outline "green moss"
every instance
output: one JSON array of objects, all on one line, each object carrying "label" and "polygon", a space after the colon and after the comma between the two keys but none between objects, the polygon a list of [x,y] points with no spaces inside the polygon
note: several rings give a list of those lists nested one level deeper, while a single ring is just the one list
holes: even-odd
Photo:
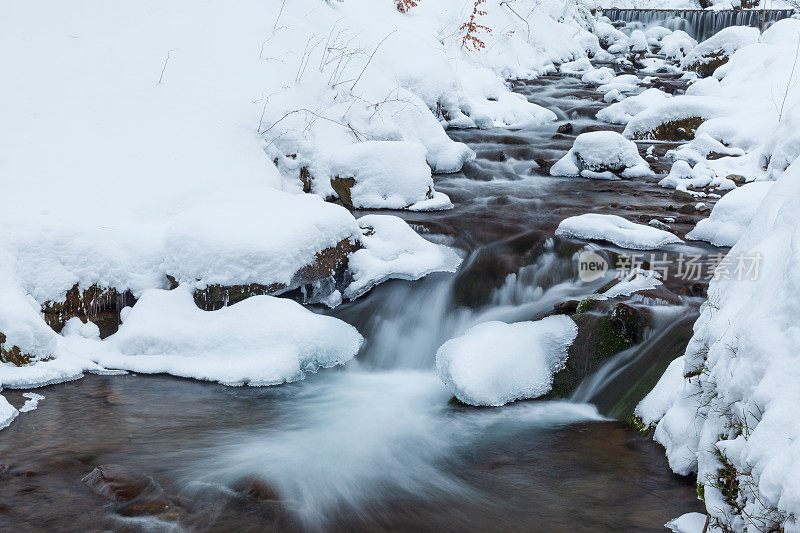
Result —
[{"label": "green moss", "polygon": [[576,309],[576,313],[579,314],[586,312],[592,309],[596,306],[597,301],[593,298],[586,298],[581,300]]},{"label": "green moss", "polygon": [[654,426],[645,424],[641,417],[635,414],[631,414],[626,421],[628,425],[644,436],[647,436],[654,428]]},{"label": "green moss", "polygon": [[698,497],[701,501],[705,501],[704,491],[705,485],[699,482],[697,482],[696,486],[696,490]]},{"label": "green moss", "polygon": [[31,363],[35,361],[35,357],[20,350],[20,348],[14,345],[8,345],[6,336],[0,332],[0,362],[13,364],[16,366],[23,366]]},{"label": "green moss", "polygon": [[704,121],[703,117],[693,116],[666,122],[658,125],[656,128],[647,131],[634,133],[634,139],[641,140],[689,141],[693,140],[697,129]]},{"label": "green moss", "polygon": [[614,324],[611,317],[602,317],[600,320],[600,328],[598,338],[596,355],[600,359],[605,359],[633,345],[634,341],[621,332]]}]

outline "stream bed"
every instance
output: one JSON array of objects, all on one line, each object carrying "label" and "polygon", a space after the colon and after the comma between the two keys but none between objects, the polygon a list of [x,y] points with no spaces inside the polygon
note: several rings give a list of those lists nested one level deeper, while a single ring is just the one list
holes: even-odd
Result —
[{"label": "stream bed", "polygon": [[[470,145],[479,156],[459,173],[437,177],[436,188],[448,194],[457,208],[435,213],[398,213],[427,238],[459,248],[465,259],[457,275],[437,274],[415,282],[389,281],[358,300],[327,312],[354,325],[367,339],[361,354],[344,368],[324,370],[301,382],[269,388],[237,388],[164,376],[95,376],[44,388],[38,409],[24,414],[0,433],[0,530],[154,531],[385,530],[663,531],[663,523],[686,512],[701,511],[693,480],[672,475],[661,448],[623,422],[670,361],[683,351],[703,297],[701,284],[669,276],[659,296],[629,298],[655,317],[639,343],[608,358],[582,378],[579,386],[562,399],[517,402],[500,408],[470,408],[457,404],[434,372],[436,348],[473,325],[490,320],[516,321],[542,318],[562,301],[583,299],[603,285],[580,282],[573,252],[588,243],[551,238],[563,218],[587,212],[616,214],[644,223],[655,217],[672,217],[674,230],[683,236],[703,214],[679,214],[672,191],[657,186],[658,178],[612,181],[549,177],[546,168],[564,154],[580,131],[621,128],[599,123],[593,116],[604,105],[601,95],[575,77],[554,75],[513,83],[516,91],[559,114],[558,123],[529,129],[452,130],[451,136]],[[685,243],[662,250],[671,257],[687,253],[709,258],[722,250],[700,243]],[[672,143],[642,143],[641,153],[654,144],[651,166],[662,175],[669,168],[663,156]],[[24,403],[23,391],[2,392],[17,408]],[[610,244],[598,244],[595,249],[616,254],[622,252]],[[567,121],[573,126],[570,133],[556,132]],[[122,495],[138,486],[133,501]]]}]

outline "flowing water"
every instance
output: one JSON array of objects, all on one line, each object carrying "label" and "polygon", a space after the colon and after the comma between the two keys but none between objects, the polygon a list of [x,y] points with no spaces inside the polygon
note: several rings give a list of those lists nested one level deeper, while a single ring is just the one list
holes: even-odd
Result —
[{"label": "flowing water", "polygon": [[[435,351],[443,342],[486,320],[516,321],[542,318],[559,302],[587,297],[605,282],[581,283],[573,253],[587,243],[552,238],[560,219],[589,211],[621,214],[634,221],[673,215],[677,231],[687,232],[698,217],[678,215],[669,192],[657,186],[657,179],[609,182],[549,177],[545,169],[566,151],[579,131],[601,127],[592,116],[603,104],[599,94],[572,77],[547,76],[532,82],[515,82],[516,91],[558,112],[560,123],[524,130],[462,130],[449,133],[474,148],[479,157],[457,174],[437,177],[437,188],[449,194],[457,207],[447,212],[402,214],[421,234],[461,249],[465,259],[457,275],[437,274],[416,282],[391,281],[330,313],[355,325],[368,341],[356,360],[340,369],[325,370],[301,382],[269,388],[234,388],[162,376],[93,376],[41,390],[46,399],[0,433],[0,530],[223,530],[227,531],[302,530],[408,530],[661,531],[669,518],[700,509],[692,480],[671,475],[660,447],[613,418],[624,418],[684,347],[701,301],[683,281],[666,281],[662,296],[636,296],[628,300],[654,316],[639,344],[610,358],[586,377],[569,399],[519,402],[500,408],[469,408],[451,401],[451,392],[434,376]],[[132,504],[112,501],[89,490],[80,479],[100,465],[112,465],[150,488]],[[688,244],[669,247],[665,253],[719,253],[714,247]],[[672,144],[656,144],[654,167],[664,171],[664,153]],[[3,391],[10,401],[19,407],[22,391]],[[559,135],[555,129],[568,120],[575,130]],[[593,245],[600,253],[620,253],[611,245]]]},{"label": "flowing water", "polygon": [[764,29],[776,21],[790,17],[795,13],[793,9],[770,9],[706,10],[666,9],[612,9],[602,9],[602,14],[606,16],[612,21],[619,21],[640,26],[643,30],[657,25],[666,27],[672,30],[683,30],[698,41],[703,41],[725,28],[733,26],[749,26]]}]

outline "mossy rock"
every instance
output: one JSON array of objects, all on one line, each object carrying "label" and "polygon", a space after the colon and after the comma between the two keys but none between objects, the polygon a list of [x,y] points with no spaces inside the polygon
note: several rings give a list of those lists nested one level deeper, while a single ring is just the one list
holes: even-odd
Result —
[{"label": "mossy rock", "polygon": [[85,322],[89,319],[96,324],[100,330],[100,337],[104,338],[116,332],[121,322],[119,314],[123,307],[135,305],[136,300],[130,291],[120,292],[113,288],[107,288],[94,284],[85,289],[76,283],[66,294],[63,301],[46,301],[42,310],[45,321],[54,331],[60,332],[69,319],[76,317]]},{"label": "mossy rock", "polygon": [[355,179],[351,177],[342,178],[342,177],[338,176],[331,178],[330,182],[333,189],[339,197],[342,202],[348,207],[352,208],[353,207],[351,191],[355,184]]},{"label": "mossy rock", "polygon": [[16,366],[24,366],[32,363],[36,360],[35,356],[23,352],[18,346],[12,345],[8,345],[6,335],[0,332],[0,362],[13,364]]},{"label": "mossy rock", "polygon": [[718,51],[703,56],[695,62],[689,64],[686,68],[695,72],[704,77],[708,77],[712,75],[716,69],[728,62],[729,56],[722,51]]},{"label": "mossy rock", "polygon": [[639,140],[685,141],[693,140],[697,129],[704,121],[703,117],[691,116],[682,119],[678,119],[660,124],[655,128],[647,131],[634,133],[634,139]]}]

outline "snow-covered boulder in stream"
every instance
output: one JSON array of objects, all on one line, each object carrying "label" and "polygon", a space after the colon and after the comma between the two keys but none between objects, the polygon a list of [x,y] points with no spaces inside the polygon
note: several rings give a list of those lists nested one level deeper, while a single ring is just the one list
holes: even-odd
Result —
[{"label": "snow-covered boulder in stream", "polygon": [[430,210],[451,208],[452,204],[447,196],[435,191],[430,168],[426,160],[426,148],[419,143],[407,141],[366,141],[346,147],[332,157],[330,163],[332,187],[344,204],[356,208],[393,209],[421,209]]},{"label": "snow-covered boulder in stream", "polygon": [[366,215],[357,220],[364,234],[362,238],[363,247],[351,255],[349,262],[349,267],[353,280],[344,292],[344,297],[354,299],[366,292],[375,285],[391,278],[415,280],[433,272],[455,272],[462,260],[452,248],[427,241],[413,230],[402,218],[389,215]]},{"label": "snow-covered boulder in stream", "polygon": [[683,242],[680,238],[669,232],[647,225],[633,223],[619,216],[591,213],[565,218],[559,225],[555,234],[584,239],[607,241],[626,249],[644,250],[657,249],[669,244]]},{"label": "snow-covered boulder in stream", "polygon": [[102,342],[84,340],[87,351],[94,349],[94,358],[105,367],[145,373],[167,373],[175,376],[213,381],[231,385],[267,386],[303,379],[307,373],[345,363],[356,355],[363,340],[355,328],[338,319],[314,313],[292,300],[268,296],[256,296],[216,311],[203,311],[196,306],[189,285],[183,285],[171,291],[154,289],[146,292],[126,316],[118,332]]},{"label": "snow-covered boulder in stream", "polygon": [[600,110],[596,115],[598,119],[608,123],[621,124],[626,124],[637,114],[654,105],[660,104],[670,96],[657,88],[650,88],[637,95],[629,97]]},{"label": "snow-covered boulder in stream", "polygon": [[581,134],[576,139],[571,150],[550,168],[550,174],[554,176],[580,176],[593,179],[612,179],[641,177],[653,175],[648,163],[640,156],[636,144],[618,133],[610,131],[600,131]]},{"label": "snow-covered boulder in stream", "polygon": [[535,322],[522,322],[510,324],[499,322],[486,322],[470,328],[463,336],[451,339],[438,349],[436,356],[437,374],[459,400],[467,404],[479,406],[499,406],[516,400],[540,397],[551,390],[554,373],[563,368],[566,362],[568,349],[577,336],[578,331],[575,322],[567,316],[551,316]]},{"label": "snow-covered boulder in stream", "polygon": [[726,194],[715,204],[709,217],[699,221],[694,229],[686,235],[687,239],[707,241],[717,246],[733,246],[744,233],[755,215],[764,198],[772,188],[775,182],[754,182],[735,189]]},{"label": "snow-covered boulder in stream", "polygon": [[686,69],[695,71],[704,76],[711,76],[717,68],[728,62],[729,58],[739,49],[759,41],[760,31],[756,28],[744,26],[733,26],[723,29],[710,38],[697,45],[681,62],[681,66]]},{"label": "snow-covered boulder in stream", "polygon": [[8,402],[4,396],[0,395],[0,430],[1,430],[11,424],[11,423],[19,414],[17,410]]}]

